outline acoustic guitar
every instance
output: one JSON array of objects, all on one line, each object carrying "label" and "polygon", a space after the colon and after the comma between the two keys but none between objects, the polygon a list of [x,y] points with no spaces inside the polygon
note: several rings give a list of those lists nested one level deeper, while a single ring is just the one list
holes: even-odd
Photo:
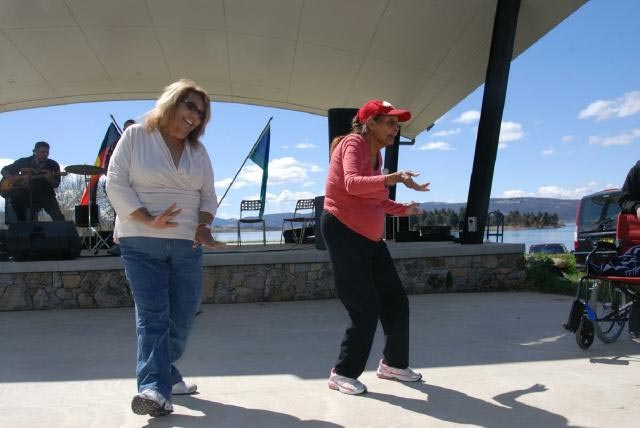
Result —
[{"label": "acoustic guitar", "polygon": [[[28,189],[30,180],[44,176],[45,172],[32,169],[22,169],[17,180],[12,184],[7,178],[3,177],[0,181],[0,195],[4,198],[10,198],[13,193],[26,189]],[[55,177],[67,176],[68,172],[52,172]]]}]

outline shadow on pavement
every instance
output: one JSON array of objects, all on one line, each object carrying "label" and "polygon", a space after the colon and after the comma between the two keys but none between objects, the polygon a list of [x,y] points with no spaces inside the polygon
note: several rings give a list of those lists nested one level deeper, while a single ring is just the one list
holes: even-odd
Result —
[{"label": "shadow on pavement", "polygon": [[199,427],[208,428],[214,427],[221,428],[227,427],[232,428],[258,426],[262,428],[342,428],[344,426],[329,422],[316,420],[303,420],[291,415],[260,409],[251,409],[232,405],[217,403],[191,396],[174,398],[174,403],[203,413],[202,417],[198,416],[174,414],[165,417],[149,419],[148,423],[145,428]]},{"label": "shadow on pavement", "polygon": [[533,393],[542,393],[548,390],[544,385],[536,384],[524,390],[515,390],[493,397],[497,404],[473,397],[455,390],[425,383],[405,384],[425,394],[425,400],[414,399],[373,392],[366,393],[365,397],[385,402],[411,411],[429,416],[446,422],[491,428],[502,427],[524,426],[554,428],[581,428],[569,425],[567,419],[560,415],[525,404],[517,400],[521,396]]}]

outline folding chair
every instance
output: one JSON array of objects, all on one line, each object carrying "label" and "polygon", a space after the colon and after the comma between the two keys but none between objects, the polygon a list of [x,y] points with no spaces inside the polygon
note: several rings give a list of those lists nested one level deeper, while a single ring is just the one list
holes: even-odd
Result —
[{"label": "folding chair", "polygon": [[254,217],[243,218],[243,214],[247,212],[256,211],[261,212],[263,205],[261,200],[242,200],[240,207],[240,214],[239,219],[237,222],[237,236],[238,246],[241,246],[241,234],[240,227],[241,223],[245,224],[249,224],[262,223],[263,239],[263,245],[266,245],[266,227],[264,219],[260,216]]},{"label": "folding chair", "polygon": [[[301,244],[304,240],[306,228],[315,222],[315,206],[314,199],[301,199],[296,202],[296,205],[293,217],[287,218],[283,218],[281,238],[280,243],[282,242],[285,230],[285,224],[289,222],[294,239],[296,243]],[[301,228],[296,228],[294,224],[302,224]],[[299,233],[295,233],[298,229]]]}]

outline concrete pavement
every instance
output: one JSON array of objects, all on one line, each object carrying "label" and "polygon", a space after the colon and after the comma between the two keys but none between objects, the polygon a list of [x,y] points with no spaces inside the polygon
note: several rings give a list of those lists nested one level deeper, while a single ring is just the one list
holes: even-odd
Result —
[{"label": "concrete pavement", "polygon": [[199,394],[174,398],[175,414],[160,418],[149,418],[132,414],[129,403],[135,391],[135,335],[132,308],[83,310],[0,312],[0,427],[320,427],[516,427],[520,428],[603,427],[637,427],[640,419],[640,345],[630,340],[626,331],[616,344],[605,345],[596,341],[589,351],[579,349],[573,337],[560,327],[569,312],[571,297],[523,292],[411,295],[411,365],[423,373],[424,383],[407,384],[379,379],[374,375],[383,342],[380,328],[366,371],[361,378],[370,391],[362,396],[347,396],[327,388],[326,381],[348,319],[338,300],[221,305],[204,305],[196,323],[187,351],[179,366],[186,378],[199,384]]}]

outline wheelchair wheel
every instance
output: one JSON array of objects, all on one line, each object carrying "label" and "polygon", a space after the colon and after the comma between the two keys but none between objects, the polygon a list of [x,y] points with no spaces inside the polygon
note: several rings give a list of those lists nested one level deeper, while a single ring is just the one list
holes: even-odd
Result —
[{"label": "wheelchair wheel", "polygon": [[576,337],[576,341],[578,345],[581,349],[588,349],[592,344],[594,340],[594,327],[592,322],[585,316],[583,316],[575,333]]},{"label": "wheelchair wheel", "polygon": [[593,322],[596,336],[604,343],[612,343],[616,341],[622,333],[627,317],[625,311],[620,309],[625,305],[626,299],[624,291],[621,289],[612,285],[611,281],[596,281],[590,297],[589,304],[595,315],[595,319]]}]

